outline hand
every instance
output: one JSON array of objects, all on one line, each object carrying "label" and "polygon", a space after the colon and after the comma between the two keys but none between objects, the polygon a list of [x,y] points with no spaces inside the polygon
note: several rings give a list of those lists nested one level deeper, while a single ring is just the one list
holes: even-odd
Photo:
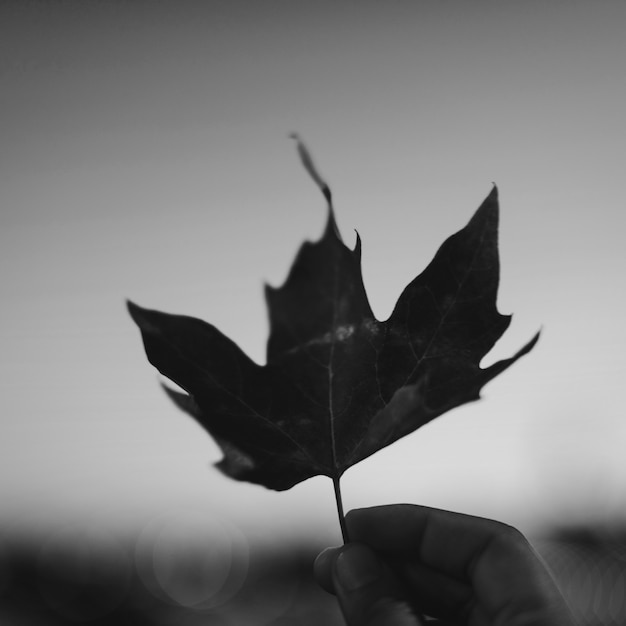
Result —
[{"label": "hand", "polygon": [[346,518],[351,543],[339,548],[329,548],[318,556],[314,568],[317,581],[326,590],[336,594],[349,626],[416,626],[424,624],[425,614],[455,625],[488,626],[572,626],[574,622],[570,612],[548,571],[522,534],[510,526],[491,520],[413,505],[391,505],[351,511]]}]

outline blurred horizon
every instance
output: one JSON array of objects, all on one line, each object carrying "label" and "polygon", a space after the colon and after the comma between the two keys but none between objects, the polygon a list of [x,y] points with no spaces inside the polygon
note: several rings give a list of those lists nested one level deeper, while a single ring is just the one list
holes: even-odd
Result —
[{"label": "blurred horizon", "polygon": [[[223,625],[237,623],[264,624],[343,624],[344,620],[334,597],[321,589],[314,581],[312,563],[323,544],[308,539],[289,544],[277,541],[248,545],[240,539],[233,541],[215,540],[207,542],[188,534],[189,524],[179,525],[171,518],[153,527],[151,533],[137,537],[135,542],[84,530],[37,538],[0,536],[0,618],[5,623],[61,625],[83,623],[123,626],[171,623]],[[626,616],[624,552],[626,545],[626,524],[611,534],[592,526],[554,528],[540,537],[531,538],[532,544],[551,571],[581,626],[607,626],[623,623]]]}]

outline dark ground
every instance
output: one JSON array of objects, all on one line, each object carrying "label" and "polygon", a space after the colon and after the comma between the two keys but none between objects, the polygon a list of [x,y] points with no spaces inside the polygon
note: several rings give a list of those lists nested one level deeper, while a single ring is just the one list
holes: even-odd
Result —
[{"label": "dark ground", "polygon": [[[254,548],[239,565],[235,559],[226,570],[207,567],[207,559],[193,554],[180,555],[172,569],[161,573],[161,578],[146,576],[145,566],[130,547],[126,555],[113,555],[109,552],[43,550],[36,541],[6,537],[0,545],[0,625],[5,626],[54,626],[84,624],[95,626],[205,626],[326,625],[343,624],[334,598],[317,587],[312,579],[311,566],[318,551],[317,547],[303,546],[293,549]],[[588,527],[556,531],[533,543],[553,572],[582,626],[626,626],[626,530],[608,535]]]}]

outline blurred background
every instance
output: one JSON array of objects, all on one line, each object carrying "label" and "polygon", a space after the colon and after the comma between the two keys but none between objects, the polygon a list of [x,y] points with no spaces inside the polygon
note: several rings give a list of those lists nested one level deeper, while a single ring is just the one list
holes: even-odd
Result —
[{"label": "blurred background", "polygon": [[626,428],[620,396],[626,364],[624,209],[626,6],[622,1],[368,0],[342,2],[287,0],[6,0],[0,4],[0,291],[0,616],[5,624],[238,624],[341,623],[332,597],[316,589],[310,578],[311,560],[321,547],[341,542],[331,482],[319,476],[282,493],[228,480],[212,467],[221,454],[208,435],[166,399],[123,304],[127,297],[145,307],[202,317],[234,339],[256,362],[263,363],[268,329],[262,284],[281,285],[302,241],[320,238],[325,221],[325,202],[298,162],[289,132],[300,132],[334,193],[338,225],[350,246],[357,228],[363,241],[363,277],[376,316],[386,319],[403,287],[425,267],[445,238],[463,226],[496,182],[501,202],[499,310],[515,314],[511,327],[485,362],[511,355],[541,327],[543,335],[534,351],[485,388],[482,401],[455,410],[349,470],[342,481],[346,508],[407,501],[500,519],[521,528],[545,555],[584,624],[626,624],[624,545],[626,525]]}]

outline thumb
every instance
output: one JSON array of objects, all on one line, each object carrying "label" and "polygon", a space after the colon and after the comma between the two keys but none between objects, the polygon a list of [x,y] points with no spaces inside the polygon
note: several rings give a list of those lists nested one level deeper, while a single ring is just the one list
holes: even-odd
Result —
[{"label": "thumb", "polygon": [[412,609],[409,603],[404,599],[400,590],[400,586],[390,570],[371,549],[362,544],[349,544],[340,553],[336,559],[333,570],[333,578],[334,588],[348,626],[422,626],[423,622]]}]

